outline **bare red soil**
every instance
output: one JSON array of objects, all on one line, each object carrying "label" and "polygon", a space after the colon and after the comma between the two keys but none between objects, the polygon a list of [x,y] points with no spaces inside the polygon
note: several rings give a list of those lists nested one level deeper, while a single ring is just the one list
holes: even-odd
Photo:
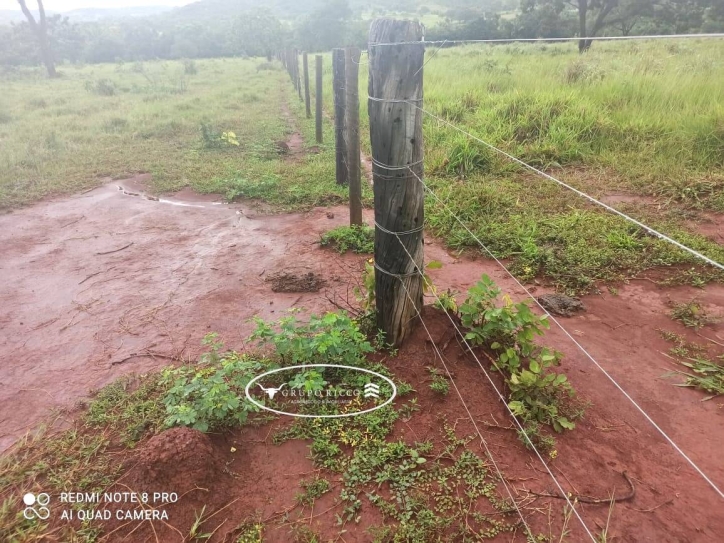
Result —
[{"label": "bare red soil", "polygon": [[[277,318],[292,306],[316,313],[334,308],[327,298],[345,299],[359,275],[365,256],[341,256],[318,247],[319,234],[348,220],[345,209],[316,209],[306,214],[262,215],[246,205],[218,204],[215,198],[187,192],[158,200],[143,198],[141,185],[118,182],[69,199],[49,201],[0,217],[0,328],[0,447],[5,448],[46,417],[50,408],[71,408],[78,399],[124,374],[146,372],[180,359],[193,360],[198,356],[200,339],[211,330],[219,333],[229,348],[242,349],[253,316]],[[558,456],[550,465],[564,488],[572,493],[604,498],[628,492],[624,471],[635,485],[635,498],[615,506],[609,540],[640,542],[700,542],[720,540],[724,527],[721,500],[575,346],[555,327],[545,336],[545,343],[565,353],[562,369],[583,398],[593,403],[575,430],[558,437]],[[254,517],[278,522],[288,510],[292,521],[299,480],[314,471],[304,442],[271,445],[272,430],[284,420],[259,428],[248,427],[228,436],[205,436],[189,430],[174,430],[146,441],[128,461],[128,471],[119,484],[131,488],[187,492],[181,501],[168,507],[169,522],[140,525],[129,539],[130,528],[117,525],[111,541],[155,541],[182,541],[201,508],[216,515],[203,527],[206,533],[221,525],[211,541],[229,540],[240,520]],[[681,380],[662,376],[676,366],[663,354],[672,346],[659,337],[658,328],[675,331],[698,343],[708,342],[668,317],[668,300],[687,301],[696,295],[713,315],[724,305],[724,287],[712,284],[703,291],[687,287],[663,288],[645,278],[619,286],[619,295],[586,296],[587,312],[561,322],[720,487],[724,486],[722,400],[703,401],[701,392],[672,386]],[[535,456],[523,447],[509,426],[510,418],[474,360],[452,340],[444,352],[461,392],[477,421],[485,421],[483,435],[519,497],[556,490]],[[458,423],[459,432],[474,432],[454,391],[442,400],[428,389],[426,365],[441,367],[424,329],[419,327],[397,357],[387,361],[394,372],[415,386],[422,409],[407,424],[399,423],[395,434],[414,441],[439,439],[440,415]],[[435,242],[426,244],[426,258],[443,261],[444,267],[429,272],[437,287],[464,291],[485,272],[517,300],[526,295],[495,263],[451,255]],[[274,293],[266,276],[279,273],[316,274],[327,283],[318,293]],[[538,497],[526,512],[534,531],[544,533],[560,527],[564,501]],[[307,524],[328,536],[335,536],[335,488],[308,511]],[[382,521],[375,509],[364,503],[361,526],[347,525],[344,541],[370,541],[363,528]],[[447,318],[429,309],[424,316],[435,342],[442,345],[452,332]],[[609,505],[579,505],[586,524],[597,534],[605,523]],[[291,541],[289,524],[265,532],[266,541]],[[713,324],[700,333],[722,344],[724,324]],[[575,518],[570,522],[571,541],[587,540]],[[514,540],[525,541],[520,530]]]}]

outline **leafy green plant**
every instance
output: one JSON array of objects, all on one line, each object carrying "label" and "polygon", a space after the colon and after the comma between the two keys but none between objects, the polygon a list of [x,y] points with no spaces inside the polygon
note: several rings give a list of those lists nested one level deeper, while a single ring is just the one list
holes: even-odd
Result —
[{"label": "leafy green plant", "polygon": [[679,321],[687,327],[693,328],[697,330],[711,323],[715,322],[715,319],[711,317],[697,300],[694,299],[688,302],[672,303],[671,317],[675,320]]},{"label": "leafy green plant", "polygon": [[526,303],[514,303],[505,295],[501,306],[496,302],[502,292],[489,277],[484,275],[479,282],[470,289],[468,297],[461,305],[459,311],[462,324],[467,328],[466,339],[475,345],[485,346],[497,354],[497,361],[492,359],[494,368],[503,375],[509,390],[509,407],[514,414],[524,421],[534,421],[548,425],[558,432],[576,427],[572,419],[582,416],[582,411],[571,409],[566,400],[572,398],[575,394],[565,375],[551,371],[552,367],[559,365],[561,354],[535,344],[534,338],[542,335],[549,325],[546,315],[536,316]]},{"label": "leafy green plant", "polygon": [[232,147],[240,145],[236,135],[233,131],[228,131],[220,132],[211,124],[207,122],[202,122],[200,125],[200,131],[204,147],[211,149],[217,149],[223,147]]},{"label": "leafy green plant", "polygon": [[256,328],[249,339],[260,346],[273,345],[276,354],[285,364],[320,363],[350,365],[357,365],[374,349],[357,325],[346,313],[336,313],[330,312],[321,317],[312,315],[307,323],[300,322],[292,315],[283,318],[274,323],[269,323],[259,318],[255,318]]},{"label": "leafy green plant", "polygon": [[303,481],[299,484],[304,490],[304,492],[296,496],[296,500],[299,504],[307,506],[311,505],[324,494],[328,492],[331,488],[330,482],[326,479],[318,477],[308,481]]},{"label": "leafy green plant", "polygon": [[448,381],[445,376],[440,373],[436,368],[432,367],[427,367],[428,371],[432,378],[430,385],[431,390],[436,393],[444,396],[448,394],[449,390],[449,385]]},{"label": "leafy green plant", "polygon": [[249,381],[262,370],[269,368],[269,364],[232,351],[220,353],[221,346],[214,335],[210,335],[205,338],[210,350],[197,365],[166,369],[163,373],[163,380],[172,386],[161,400],[166,407],[165,427],[187,426],[204,432],[246,423],[249,413],[258,411],[259,408],[244,398],[244,390]]},{"label": "leafy green plant", "polygon": [[320,245],[325,246],[331,246],[336,248],[338,252],[342,254],[350,250],[356,253],[372,253],[374,250],[374,230],[366,225],[354,225],[350,226],[341,226],[324,233],[321,237]]}]

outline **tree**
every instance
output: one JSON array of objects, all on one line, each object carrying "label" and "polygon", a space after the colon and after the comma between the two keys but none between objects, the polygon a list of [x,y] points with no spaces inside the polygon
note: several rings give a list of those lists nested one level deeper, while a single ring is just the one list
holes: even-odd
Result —
[{"label": "tree", "polygon": [[233,34],[237,52],[251,56],[266,56],[269,60],[275,51],[282,48],[285,37],[285,30],[279,19],[267,10],[260,9],[240,16],[233,25]]},{"label": "tree", "polygon": [[57,75],[48,37],[47,22],[44,6],[42,0],[37,0],[39,17],[37,22],[28,7],[25,0],[17,0],[27,20],[29,25],[36,37],[38,42],[42,61],[46,68],[49,78],[55,78]]},{"label": "tree", "polygon": [[547,6],[554,9],[559,13],[565,10],[569,6],[577,12],[578,20],[579,52],[588,51],[592,43],[592,38],[598,35],[606,27],[617,27],[624,36],[631,32],[634,24],[638,21],[640,17],[653,15],[653,5],[663,0],[522,0],[521,7],[523,13],[530,12],[539,7]]}]

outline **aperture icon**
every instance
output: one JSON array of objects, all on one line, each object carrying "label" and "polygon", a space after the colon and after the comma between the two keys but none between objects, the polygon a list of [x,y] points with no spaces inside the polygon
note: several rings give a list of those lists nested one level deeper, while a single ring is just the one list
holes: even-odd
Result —
[{"label": "aperture icon", "polygon": [[[23,496],[23,501],[27,507],[23,510],[23,515],[26,519],[31,520],[37,518],[41,520],[45,520],[49,518],[50,514],[50,510],[47,506],[50,501],[50,496],[46,493],[39,493],[37,496],[32,493],[28,493]],[[33,507],[35,505],[38,507]]]}]

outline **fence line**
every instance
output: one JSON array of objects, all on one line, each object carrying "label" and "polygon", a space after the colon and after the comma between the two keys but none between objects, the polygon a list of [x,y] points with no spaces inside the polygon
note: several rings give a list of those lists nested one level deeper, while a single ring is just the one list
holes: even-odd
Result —
[{"label": "fence line", "polygon": [[413,175],[422,184],[426,191],[432,195],[435,200],[445,208],[450,214],[486,252],[518,285],[576,346],[609,380],[632,404],[660,434],[710,486],[720,497],[724,498],[724,493],[703,471],[676,443],[629,394],[573,336],[554,316],[550,314],[525,286],[516,278],[492,252],[465,224],[424,182],[411,168],[410,171]]}]

